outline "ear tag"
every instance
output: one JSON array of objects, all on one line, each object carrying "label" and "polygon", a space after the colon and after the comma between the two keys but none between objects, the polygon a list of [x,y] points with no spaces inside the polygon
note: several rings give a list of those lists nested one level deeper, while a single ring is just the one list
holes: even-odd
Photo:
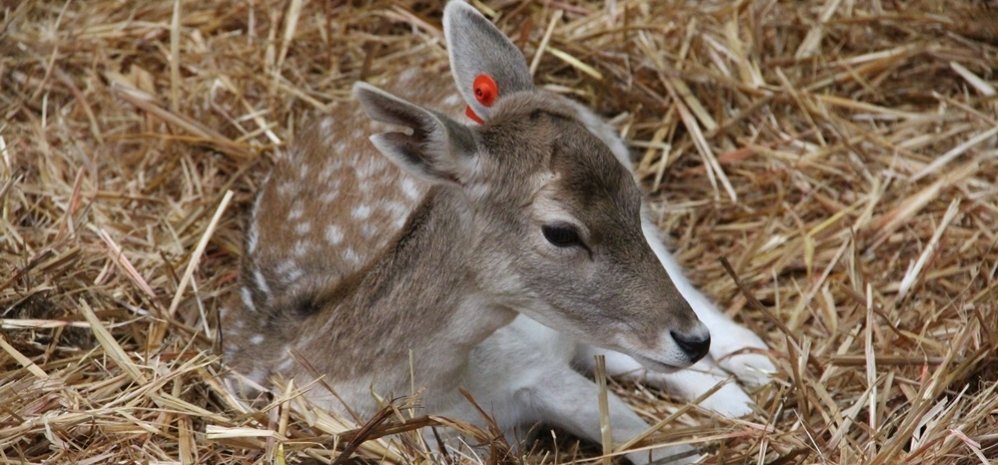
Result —
[{"label": "ear tag", "polygon": [[484,124],[484,122],[474,111],[471,106],[467,106],[465,111],[465,115],[470,119],[480,125]]},{"label": "ear tag", "polygon": [[[473,82],[473,93],[477,102],[486,107],[491,107],[497,98],[499,93],[497,84],[493,78],[487,74],[482,73],[476,76]],[[474,111],[471,106],[467,106],[465,113],[468,117],[479,124],[484,124],[484,122]]]}]

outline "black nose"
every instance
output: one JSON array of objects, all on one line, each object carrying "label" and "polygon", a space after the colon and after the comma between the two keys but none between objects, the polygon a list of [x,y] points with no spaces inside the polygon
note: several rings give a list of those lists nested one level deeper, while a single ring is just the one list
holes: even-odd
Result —
[{"label": "black nose", "polygon": [[695,362],[702,358],[708,352],[710,345],[710,335],[702,336],[689,336],[670,331],[670,334],[684,352],[685,352],[692,362]]}]

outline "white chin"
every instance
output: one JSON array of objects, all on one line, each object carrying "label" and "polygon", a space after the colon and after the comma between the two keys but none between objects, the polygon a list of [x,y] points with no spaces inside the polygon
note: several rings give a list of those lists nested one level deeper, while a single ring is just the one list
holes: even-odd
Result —
[{"label": "white chin", "polygon": [[647,369],[658,372],[665,373],[672,373],[688,367],[686,366],[679,366],[672,364],[663,362],[639,355],[634,354],[630,355],[643,366]]}]

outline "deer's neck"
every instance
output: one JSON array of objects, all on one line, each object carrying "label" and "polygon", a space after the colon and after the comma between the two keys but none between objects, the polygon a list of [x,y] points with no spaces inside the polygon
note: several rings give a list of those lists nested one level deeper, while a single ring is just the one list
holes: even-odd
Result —
[{"label": "deer's neck", "polygon": [[[296,349],[309,357],[318,372],[342,391],[357,390],[362,402],[371,400],[370,388],[384,398],[410,394],[411,387],[427,389],[424,405],[433,405],[432,397],[447,395],[458,385],[471,349],[516,315],[512,310],[493,305],[482,295],[472,257],[477,241],[472,220],[459,194],[438,188],[431,190],[398,236],[379,259],[319,298],[318,312],[304,322]],[[351,392],[338,392],[339,397],[352,397]]]}]

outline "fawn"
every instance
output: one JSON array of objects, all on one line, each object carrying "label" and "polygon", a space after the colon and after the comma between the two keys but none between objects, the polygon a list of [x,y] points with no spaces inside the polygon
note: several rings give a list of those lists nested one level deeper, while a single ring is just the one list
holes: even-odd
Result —
[{"label": "fawn", "polygon": [[[467,125],[361,82],[353,87],[355,103],[341,105],[307,132],[286,157],[278,160],[257,197],[247,231],[239,297],[222,309],[225,363],[262,387],[274,373],[307,385],[319,374],[334,392],[314,386],[306,395],[334,411],[372,414],[381,399],[409,394],[416,385],[426,411],[480,423],[479,413],[457,393],[465,386],[508,433],[541,420],[597,442],[600,438],[595,384],[572,369],[573,360],[590,365],[594,351],[606,352],[611,374],[632,374],[644,366],[661,385],[676,380],[683,394],[694,397],[725,377],[713,360],[734,354],[725,367],[743,379],[761,381],[774,367],[763,355],[735,353],[744,347],[765,349],[761,339],[727,319],[682,278],[679,267],[655,237],[655,228],[642,216],[642,195],[630,171],[627,149],[611,128],[582,105],[534,86],[522,53],[497,29],[471,6],[454,0],[445,8],[444,27],[453,79],[463,100],[415,69],[400,77],[398,85],[442,106],[468,105],[468,115],[483,124]],[[627,441],[647,428],[647,423],[611,394],[611,423],[615,442]],[[717,392],[714,409],[734,416],[747,413],[751,402],[737,386],[729,385]],[[635,464],[686,452],[688,448],[667,448],[627,455]],[[698,314],[724,337],[720,352],[711,348],[711,336]],[[657,375],[689,367],[701,360],[702,373]],[[311,366],[300,367],[291,354],[302,354]]]}]

